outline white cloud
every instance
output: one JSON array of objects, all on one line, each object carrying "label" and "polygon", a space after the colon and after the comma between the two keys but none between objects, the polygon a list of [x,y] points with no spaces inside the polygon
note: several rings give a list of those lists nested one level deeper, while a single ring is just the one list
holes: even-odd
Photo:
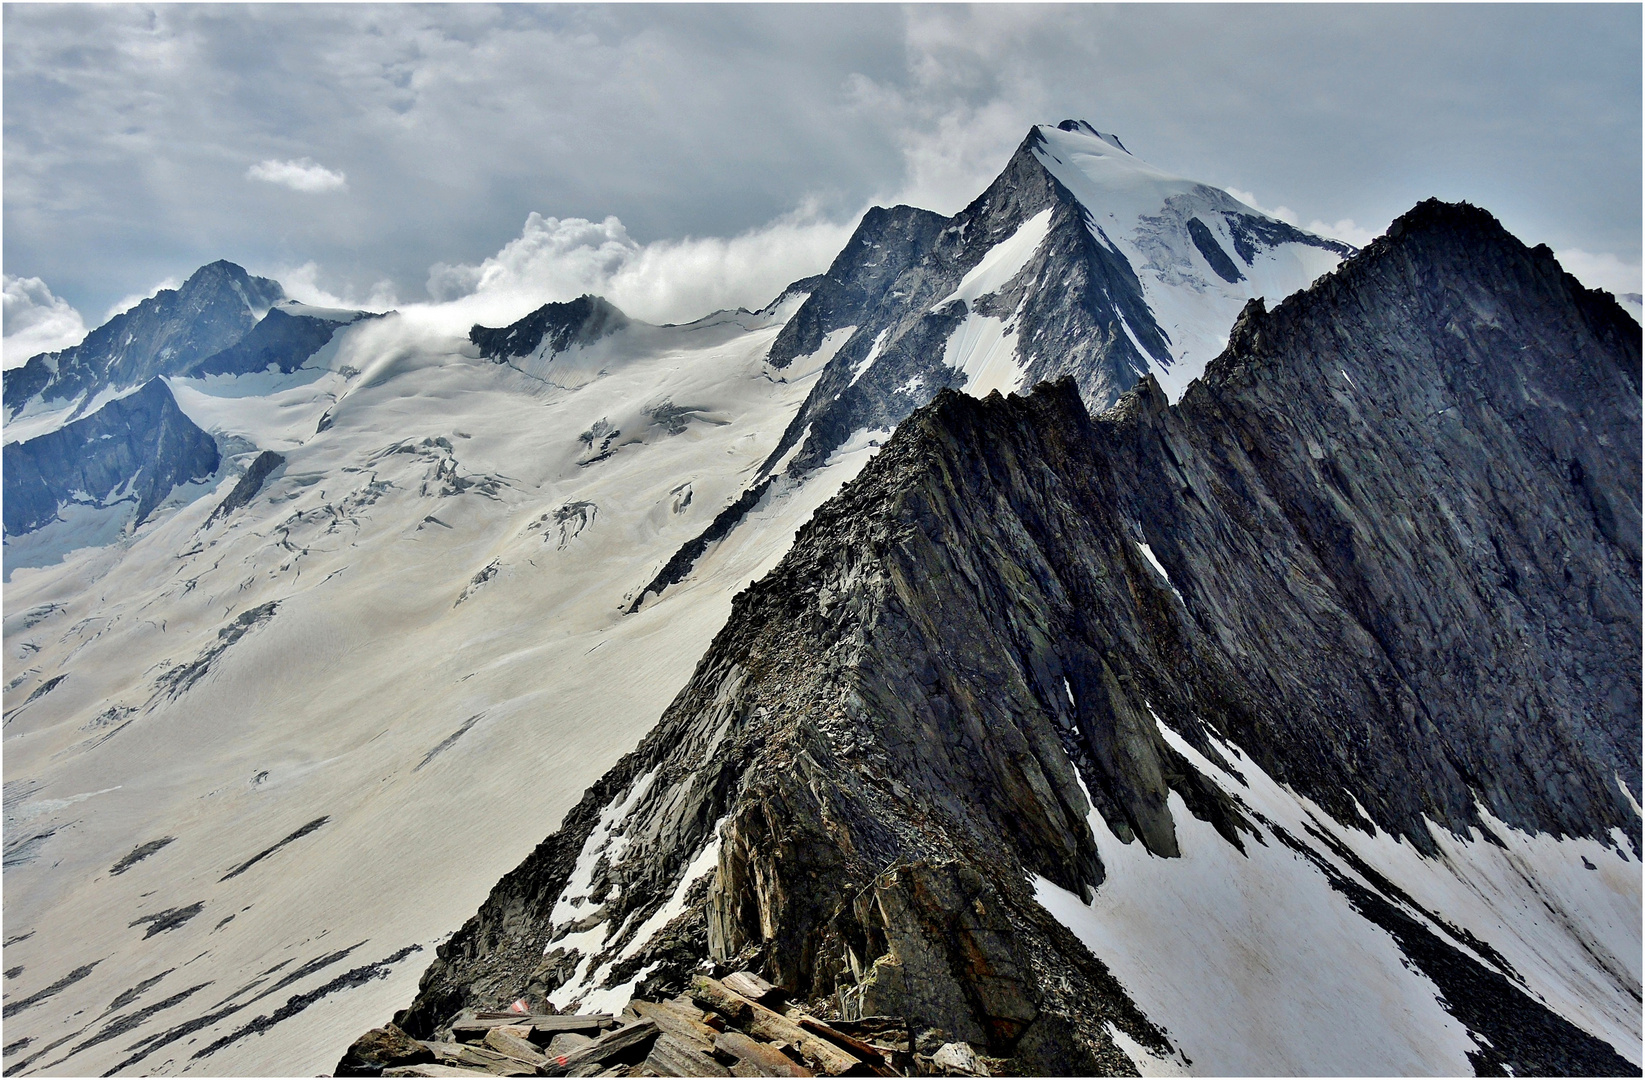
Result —
[{"label": "white cloud", "polygon": [[102,322],[106,322],[135,307],[144,300],[154,296],[161,291],[178,289],[181,285],[181,280],[175,276],[169,276],[146,291],[129,294],[113,304],[104,314]]},{"label": "white cloud", "polygon": [[313,306],[384,312],[400,305],[392,282],[386,279],[376,282],[362,299],[346,286],[341,294],[332,292],[318,283],[322,273],[316,261],[311,260],[297,267],[280,266],[268,274],[281,283],[288,297]]},{"label": "white cloud", "polygon": [[63,299],[54,295],[40,277],[17,277],[5,273],[3,281],[3,368],[8,369],[22,365],[31,356],[44,352],[57,351],[79,343],[86,335],[87,329],[80,314]]},{"label": "white cloud", "polygon": [[253,165],[247,170],[246,177],[287,187],[300,192],[313,193],[347,189],[346,175],[342,172],[328,169],[306,157],[297,160],[283,161],[268,159]]},{"label": "white cloud", "polygon": [[793,281],[823,271],[849,238],[856,222],[841,224],[821,218],[814,205],[808,204],[761,227],[731,238],[690,238],[639,244],[615,215],[600,221],[529,214],[520,236],[477,265],[437,264],[430,269],[427,288],[436,304],[463,301],[460,310],[482,320],[509,321],[545,302],[568,300],[587,292],[604,296],[633,317],[652,322],[685,322],[725,307],[760,307]]},{"label": "white cloud", "polygon": [[1330,223],[1315,218],[1304,224],[1295,212],[1283,205],[1270,209],[1261,205],[1253,193],[1228,186],[1227,191],[1237,199],[1262,213],[1321,236],[1344,241],[1358,248],[1363,248],[1381,235],[1383,231],[1362,227],[1349,217]]},{"label": "white cloud", "polygon": [[1580,249],[1571,248],[1558,251],[1555,254],[1562,267],[1589,288],[1607,290],[1617,294],[1641,293],[1642,269],[1640,264],[1627,262],[1612,253],[1590,253]]}]

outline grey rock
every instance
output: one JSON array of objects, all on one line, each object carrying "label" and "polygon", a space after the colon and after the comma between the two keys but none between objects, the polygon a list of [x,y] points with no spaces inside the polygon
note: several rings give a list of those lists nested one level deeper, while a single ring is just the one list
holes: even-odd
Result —
[{"label": "grey rock", "polygon": [[293,305],[287,308],[273,307],[238,341],[190,366],[185,373],[192,376],[231,375],[263,372],[271,368],[284,373],[294,372],[328,343],[339,329],[354,322],[379,316],[364,312],[353,313],[351,318],[338,319],[307,314],[301,306]]},{"label": "grey rock", "polygon": [[61,508],[87,494],[99,505],[112,505],[111,500],[134,502],[134,523],[142,523],[177,485],[209,477],[215,472],[221,459],[215,439],[183,415],[166,383],[156,378],[136,392],[108,403],[95,412],[42,436],[4,446],[4,522],[6,533],[13,536],[32,531],[56,519]]},{"label": "grey rock", "polygon": [[435,1054],[392,1023],[365,1033],[350,1046],[334,1069],[334,1076],[379,1076],[387,1068],[435,1063]]},{"label": "grey rock", "polygon": [[269,476],[286,461],[285,457],[277,452],[265,450],[258,454],[234,488],[218,507],[214,509],[208,520],[208,524],[220,517],[225,517],[249,503],[258,493]]},{"label": "grey rock", "polygon": [[219,261],[200,268],[176,290],[165,289],[92,331],[80,344],[61,351],[32,357],[24,367],[4,373],[3,403],[9,419],[31,400],[90,402],[99,391],[140,385],[160,375],[178,375],[240,340],[284,294],[278,282],[249,275],[234,263]]},{"label": "grey rock", "polygon": [[932,1064],[952,1075],[979,1076],[990,1076],[989,1071],[969,1045],[962,1042],[950,1042],[942,1045],[932,1056]]}]

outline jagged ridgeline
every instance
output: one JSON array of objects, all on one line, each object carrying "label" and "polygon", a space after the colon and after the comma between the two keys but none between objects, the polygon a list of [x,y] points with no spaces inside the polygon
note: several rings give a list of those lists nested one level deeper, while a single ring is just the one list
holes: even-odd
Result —
[{"label": "jagged ridgeline", "polygon": [[[1639,333],[1617,306],[1564,276],[1545,249],[1525,250],[1480,210],[1423,204],[1354,264],[1272,313],[1248,309],[1228,351],[1174,409],[1150,382],[1093,421],[1067,382],[1022,400],[976,402],[950,393],[917,415],[853,485],[816,516],[777,571],[739,598],[731,620],[655,733],[599,786],[443,952],[407,1022],[429,1024],[464,1004],[606,972],[609,986],[646,972],[659,991],[706,955],[755,963],[790,990],[870,1011],[909,1012],[994,1049],[1039,1054],[1022,1039],[1048,1023],[1074,1058],[1031,1059],[1051,1068],[1089,1068],[1115,988],[1033,903],[1029,872],[1088,896],[1105,875],[1086,821],[1087,793],[1113,832],[1165,857],[1177,853],[1168,791],[1240,845],[1262,830],[1175,748],[1159,724],[1218,762],[1209,735],[1241,745],[1265,770],[1350,824],[1363,809],[1382,827],[1432,852],[1424,817],[1460,832],[1488,813],[1526,830],[1587,837],[1640,828],[1617,781],[1639,790]],[[684,911],[659,940],[644,940],[666,900],[683,890]],[[551,908],[586,894],[572,942]],[[715,873],[691,879],[686,865],[717,843]],[[1093,1020],[1072,1043],[1059,1026]],[[956,966],[954,949],[987,962]]]},{"label": "jagged ridgeline", "polygon": [[[1381,830],[1427,854],[1477,828],[1591,839],[1638,858],[1641,694],[1640,329],[1609,296],[1583,289],[1544,248],[1526,249],[1483,210],[1428,201],[1336,272],[1269,312],[1253,301],[1203,378],[1171,407],[1151,378],[1094,418],[1069,378],[1012,399],[944,393],[908,420],[862,474],[816,514],[774,572],[738,596],[729,620],[653,733],[613,769],[441,950],[400,1025],[425,1038],[463,1007],[491,1008],[518,998],[586,1008],[681,992],[695,971],[752,969],[828,1017],[890,1016],[946,1032],[1032,1073],[1126,1071],[1121,1045],[1164,1054],[1171,1036],[1042,901],[1051,886],[1088,900],[1115,882],[1097,833],[1170,861],[1187,826],[1207,821],[1232,848],[1294,848],[1395,941],[1473,1038],[1479,1070],[1637,1074],[1638,1069],[1531,991],[1509,961],[1366,866],[1339,837]],[[1266,775],[1318,808],[1314,826],[1288,828],[1239,785]]]}]

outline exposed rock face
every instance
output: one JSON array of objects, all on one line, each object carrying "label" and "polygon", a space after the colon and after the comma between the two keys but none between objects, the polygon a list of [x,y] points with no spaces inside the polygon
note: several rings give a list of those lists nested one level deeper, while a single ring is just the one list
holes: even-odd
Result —
[{"label": "exposed rock face", "polygon": [[381,1076],[384,1069],[435,1062],[435,1054],[392,1023],[365,1033],[351,1045],[334,1070],[335,1076]]},{"label": "exposed rock face", "polygon": [[[295,371],[329,342],[337,331],[351,321],[346,317],[321,317],[307,313],[299,305],[286,309],[274,307],[243,337],[228,347],[203,359],[189,369],[187,374],[197,376],[245,374],[266,371],[271,367],[286,374]],[[354,320],[376,317],[365,313],[354,313]]]},{"label": "exposed rock face", "polygon": [[234,263],[219,261],[200,268],[177,290],[163,290],[89,333],[82,343],[57,353],[42,354],[4,375],[4,406],[9,418],[33,400],[89,403],[100,390],[137,386],[159,375],[176,375],[240,340],[285,293],[276,281],[252,276]]},{"label": "exposed rock face", "polygon": [[[1126,161],[1123,169],[1143,175],[1164,202],[1142,218],[1131,256],[1110,235],[1118,226],[1057,179],[1068,167],[1048,140],[1062,132],[1129,159],[1118,139],[1078,121],[1065,121],[1055,132],[1035,127],[989,189],[951,219],[906,207],[869,211],[853,238],[774,344],[769,361],[778,368],[820,349],[828,333],[851,329],[766,465],[770,470],[800,441],[804,444],[787,466],[796,475],[817,467],[856,430],[889,430],[945,387],[973,389],[1000,379],[953,365],[966,353],[965,335],[1007,334],[994,366],[1020,368],[1019,387],[1072,374],[1090,407],[1105,409],[1156,364],[1165,369],[1188,361],[1171,340],[1183,330],[1151,307],[1142,276],[1147,273],[1158,291],[1210,292],[1207,274],[1238,284],[1260,256],[1289,245],[1346,257],[1353,249],[1262,216],[1216,188],[1172,179],[1141,163]],[[1023,245],[1018,265],[971,299],[955,298],[970,274],[982,273],[1015,236]],[[1122,185],[1110,193],[1122,204],[1137,198]],[[1205,219],[1210,219],[1235,250],[1227,252]],[[1043,239],[1032,232],[1043,213]],[[1308,284],[1306,275],[1289,283],[1292,289]],[[1203,268],[1191,261],[1196,249],[1206,262]],[[1253,295],[1247,282],[1237,295]]]},{"label": "exposed rock face", "polygon": [[871,321],[878,306],[885,302],[897,279],[926,257],[947,221],[938,213],[903,205],[890,208],[872,207],[825,274],[810,280],[809,296],[779,334],[767,357],[774,368],[786,368],[795,358],[817,352],[827,334],[843,327],[863,325]]},{"label": "exposed rock face", "polygon": [[269,476],[286,461],[285,457],[277,452],[265,450],[259,453],[227,497],[212,512],[207,524],[221,517],[226,517],[255,498]]},{"label": "exposed rock face", "polygon": [[550,357],[578,345],[588,345],[623,328],[630,321],[620,310],[601,297],[586,294],[573,301],[547,304],[509,326],[498,329],[475,325],[468,335],[483,357],[503,363],[511,358],[538,355]]},{"label": "exposed rock face", "polygon": [[157,378],[139,390],[53,432],[4,447],[4,525],[8,536],[28,532],[54,520],[63,504],[88,500],[102,506],[121,500],[135,503],[135,522],[140,523],[177,485],[210,476],[219,466],[219,452],[215,440],[184,416],[164,382]]},{"label": "exposed rock face", "polygon": [[[1034,900],[1029,874],[1089,897],[1105,877],[1086,815],[1092,802],[1114,833],[1166,858],[1178,851],[1170,791],[1234,845],[1272,841],[1160,733],[1165,724],[1212,762],[1223,760],[1208,736],[1237,743],[1264,769],[1348,824],[1363,810],[1381,827],[1431,851],[1425,820],[1463,831],[1485,810],[1516,828],[1595,838],[1620,828],[1639,851],[1640,821],[1628,804],[1640,792],[1640,328],[1613,301],[1565,276],[1546,248],[1525,249],[1480,209],[1424,202],[1340,271],[1269,312],[1253,302],[1203,379],[1173,408],[1151,379],[1094,419],[1071,378],[1010,400],[946,394],[910,419],[856,480],[820,510],[775,571],[737,597],[730,619],[654,732],[599,783],[439,953],[402,1025],[419,1036],[463,1005],[633,982],[643,994],[680,990],[698,962],[746,967],[836,1016],[899,1015],[1038,1072],[1132,1071],[1108,1025],[1151,1048],[1167,1045],[1105,968]],[[1343,882],[1362,915],[1390,930],[1410,959],[1460,998],[1450,1011],[1490,1040],[1489,1067],[1542,1072],[1628,1072],[1628,1063],[1437,932],[1419,927],[1371,888]],[[1545,1034],[1527,1043],[1512,1031],[1534,1021]]]}]

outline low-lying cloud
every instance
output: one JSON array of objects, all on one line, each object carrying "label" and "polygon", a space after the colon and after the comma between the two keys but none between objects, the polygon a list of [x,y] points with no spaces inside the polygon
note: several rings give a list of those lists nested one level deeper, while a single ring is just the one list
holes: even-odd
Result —
[{"label": "low-lying cloud", "polygon": [[1568,248],[1555,251],[1556,257],[1564,269],[1590,288],[1607,290],[1619,295],[1641,292],[1642,269],[1640,264],[1627,261],[1611,253],[1591,253],[1577,248]]},{"label": "low-lying cloud", "polygon": [[262,161],[251,166],[246,173],[247,178],[283,186],[299,192],[312,193],[346,190],[347,180],[344,172],[331,170],[306,157],[297,160],[283,161],[272,159]]},{"label": "low-lying cloud", "polygon": [[637,243],[615,215],[598,222],[580,218],[557,218],[530,213],[519,236],[479,264],[437,264],[431,268],[426,288],[435,304],[463,301],[463,309],[499,322],[510,321],[546,302],[568,300],[585,293],[600,294],[632,316],[650,322],[687,322],[723,308],[757,308],[775,298],[791,282],[822,272],[847,241],[856,223],[828,221],[809,204],[762,227],[730,238],[708,237]]},{"label": "low-lying cloud", "polygon": [[80,314],[63,299],[54,295],[40,277],[17,277],[6,273],[3,277],[3,367],[8,370],[21,365],[36,354],[61,350],[79,343],[88,331]]}]

